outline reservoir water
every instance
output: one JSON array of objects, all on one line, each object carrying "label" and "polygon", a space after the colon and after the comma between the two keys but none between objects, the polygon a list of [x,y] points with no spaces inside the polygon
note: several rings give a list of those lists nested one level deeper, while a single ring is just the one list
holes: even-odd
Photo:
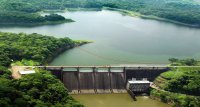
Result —
[{"label": "reservoir water", "polygon": [[68,23],[56,25],[47,25],[35,27],[0,27],[0,31],[15,32],[38,33],[58,37],[69,37],[73,39],[84,40],[91,40],[95,42],[80,47],[69,50],[58,56],[50,65],[99,65],[122,64],[132,64],[136,63],[149,64],[161,63],[163,64],[167,63],[168,58],[172,57],[181,58],[191,58],[191,57],[199,59],[200,57],[200,49],[199,51],[200,43],[200,29],[181,26],[170,23],[153,20],[143,19],[140,18],[121,15],[120,13],[112,11],[102,10],[104,11],[83,11],[73,12],[57,13],[71,19],[77,21],[73,23]]}]

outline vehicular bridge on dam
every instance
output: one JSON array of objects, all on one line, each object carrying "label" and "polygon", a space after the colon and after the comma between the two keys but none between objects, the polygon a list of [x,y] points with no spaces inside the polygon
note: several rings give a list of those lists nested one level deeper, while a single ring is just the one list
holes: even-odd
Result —
[{"label": "vehicular bridge on dam", "polygon": [[143,78],[147,78],[147,80],[152,81],[159,75],[169,69],[167,66],[36,66],[34,67],[40,68],[51,71],[55,76],[61,80],[70,92],[75,94],[76,93],[122,93],[126,92],[126,85],[127,81],[132,79],[133,78],[137,78],[135,79],[140,80]]}]

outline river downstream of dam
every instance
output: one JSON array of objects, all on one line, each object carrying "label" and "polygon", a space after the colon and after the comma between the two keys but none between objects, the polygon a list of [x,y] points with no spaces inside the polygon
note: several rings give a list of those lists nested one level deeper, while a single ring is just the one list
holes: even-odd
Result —
[{"label": "river downstream of dam", "polygon": [[133,99],[127,94],[108,94],[110,95],[104,94],[88,95],[84,95],[85,94],[81,95],[73,95],[73,97],[79,101],[87,107],[171,107],[168,105],[155,100],[153,100],[146,96],[137,97],[137,101],[133,101]]}]

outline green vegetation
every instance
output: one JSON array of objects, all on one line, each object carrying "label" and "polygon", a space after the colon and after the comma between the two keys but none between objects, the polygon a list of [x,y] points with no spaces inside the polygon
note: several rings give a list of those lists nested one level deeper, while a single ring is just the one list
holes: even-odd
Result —
[{"label": "green vegetation", "polygon": [[[11,23],[14,20],[20,20],[22,18],[21,22],[25,21],[27,24],[27,19],[28,20],[32,20],[28,22],[29,24],[31,21],[37,21],[33,23],[35,23],[38,21],[44,20],[46,21],[44,17],[39,16],[36,12],[44,10],[63,10],[66,8],[93,8],[91,9],[97,8],[97,10],[101,9],[104,7],[114,8],[119,9],[127,10],[131,12],[135,12],[139,13],[144,16],[144,15],[149,17],[143,17],[146,18],[151,18],[155,19],[164,20],[161,18],[167,19],[167,21],[171,21],[176,23],[194,26],[200,26],[200,3],[194,0],[72,0],[19,0],[1,0],[0,3],[1,16],[0,19],[3,20],[7,19],[7,21],[3,23],[9,23],[9,19]],[[0,21],[1,23],[4,21]],[[15,23],[19,23],[19,21],[18,22]],[[1,19],[4,18],[6,19]]]},{"label": "green vegetation", "polygon": [[44,16],[44,17],[39,15],[38,13],[30,13],[14,11],[0,11],[0,24],[3,25],[37,25],[50,24],[54,24],[66,22],[72,22],[74,21],[70,19],[66,19],[62,16],[56,14],[52,14]]},{"label": "green vegetation", "polygon": [[182,60],[174,58],[169,58],[171,59],[168,59],[170,63],[171,66],[198,66],[199,64],[200,63],[196,60],[192,58],[192,59],[187,58],[189,59],[180,59]]},{"label": "green vegetation", "polygon": [[[167,91],[179,93],[193,95],[200,95],[200,84],[199,86],[200,78],[200,67],[193,68],[189,67],[191,68],[175,68],[170,71],[166,72],[162,74],[161,73],[161,78],[165,81],[162,81],[162,86],[160,83],[159,85],[161,88]],[[159,78],[158,79],[159,81]]]},{"label": "green vegetation", "polygon": [[77,102],[69,95],[67,90],[62,83],[47,71],[39,70],[35,74],[27,75],[26,75],[19,79],[12,79],[10,75],[12,73],[4,67],[0,67],[0,106],[3,107],[19,107],[23,106],[32,107],[34,106],[39,107],[48,107],[52,106],[61,107],[83,107],[83,105],[82,105]]},{"label": "green vegetation", "polygon": [[183,68],[173,68],[169,71],[161,74],[154,82],[156,85],[161,90],[157,90],[153,89],[151,92],[151,96],[154,98],[157,98],[164,102],[169,103],[175,106],[186,107],[199,107],[200,105],[200,84],[199,86],[200,80],[200,67],[189,67],[185,68],[185,67]]},{"label": "green vegetation", "polygon": [[44,36],[39,34],[34,33],[29,35],[24,33],[14,34],[16,33],[4,33],[0,32],[0,65],[4,66],[8,66],[13,62],[23,60],[21,59],[33,60],[39,63],[37,64],[43,64],[47,63],[52,60],[55,56],[64,51],[75,46],[80,45],[87,43],[87,41],[82,41],[84,42],[79,41],[77,42],[72,40],[68,38],[57,38],[48,36]]},{"label": "green vegetation", "polygon": [[3,25],[37,25],[52,24],[56,24],[66,22],[72,22],[74,21],[70,19],[66,19],[62,16],[56,14],[52,14],[44,16],[44,17],[38,13],[36,12],[41,11],[41,7],[40,9],[37,5],[32,4],[22,0],[14,0],[16,1],[10,0],[1,0],[0,3],[0,24]]},{"label": "green vegetation", "polygon": [[169,104],[173,106],[174,107],[199,107],[200,103],[200,97],[192,96],[187,95],[183,94],[174,93],[166,91],[158,90],[153,89],[152,91],[151,89],[151,95],[153,96],[150,96],[154,99],[157,99],[161,101]]},{"label": "green vegetation", "polygon": [[23,59],[19,61],[15,61],[15,62],[10,65],[12,66],[35,66],[40,65],[40,63],[36,61]]},{"label": "green vegetation", "polygon": [[[36,33],[32,34],[18,33],[20,34],[10,33],[6,33],[0,32],[0,107],[19,107],[23,106],[32,107],[49,107],[53,106],[60,107],[84,107],[77,102],[69,95],[67,90],[61,82],[55,76],[51,75],[49,71],[45,71],[40,69],[35,69],[37,73],[29,75],[25,75],[18,79],[14,79],[11,75],[11,71],[7,68],[12,62],[12,65],[25,65],[32,66],[37,65],[44,64],[48,62],[53,59],[56,55],[70,48],[84,44],[89,42],[85,41],[74,41],[68,38],[57,38],[48,36],[44,36]],[[48,19],[51,20],[51,18]]]},{"label": "green vegetation", "polygon": [[11,78],[11,73],[6,67],[0,66],[0,78],[11,79],[12,77]]}]

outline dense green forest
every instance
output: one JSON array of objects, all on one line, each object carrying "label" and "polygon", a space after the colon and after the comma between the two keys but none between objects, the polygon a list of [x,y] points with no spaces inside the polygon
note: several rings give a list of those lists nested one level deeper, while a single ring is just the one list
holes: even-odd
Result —
[{"label": "dense green forest", "polygon": [[0,66],[0,107],[20,107],[24,106],[29,107],[48,107],[52,106],[61,107],[83,107],[83,105],[82,105],[77,102],[69,95],[67,90],[62,83],[47,71],[39,70],[37,70],[37,73],[29,75],[23,76],[22,78],[18,79],[12,79],[11,75],[11,71],[10,71],[6,68]]},{"label": "dense green forest", "polygon": [[[25,22],[29,19],[30,20],[32,20],[28,22],[45,20],[45,18],[40,16],[36,12],[43,10],[54,10],[56,9],[63,10],[66,8],[97,8],[101,9],[103,7],[107,7],[121,9],[129,10],[135,12],[141,13],[142,15],[155,16],[162,18],[164,18],[183,23],[188,24],[195,26],[200,26],[200,4],[198,1],[192,0],[13,0],[1,0],[0,3],[0,7],[1,13],[0,22],[8,23],[10,19],[12,21],[11,22],[16,19],[21,21],[20,22],[26,21]],[[24,20],[19,20],[21,19],[19,18],[24,18]]]},{"label": "dense green forest", "polygon": [[191,60],[190,58],[184,59],[171,58],[167,59],[169,60],[171,66],[199,66],[200,65],[199,61],[196,60],[192,58]]},{"label": "dense green forest", "polygon": [[49,36],[45,36],[38,34],[34,33],[32,34],[18,33],[20,34],[10,33],[6,33],[0,32],[0,65],[4,66],[8,66],[12,63],[10,62],[16,61],[23,60],[21,59],[33,60],[40,63],[40,64],[44,64],[51,60],[53,58],[58,54],[66,50],[75,46],[75,45],[87,43],[85,42],[76,42],[66,37],[67,38],[57,38]]},{"label": "dense green forest", "polygon": [[44,17],[39,15],[38,13],[30,13],[14,11],[0,11],[0,24],[5,25],[14,25],[12,24],[18,25],[16,24],[21,25],[37,25],[50,24],[54,24],[66,22],[73,22],[73,20],[71,19],[66,19],[62,16],[56,14],[52,14],[44,16]]},{"label": "dense green forest", "polygon": [[67,22],[73,22],[73,20],[71,19],[67,19],[61,15],[53,14],[42,16],[38,13],[37,12],[41,10],[41,9],[36,6],[36,5],[17,0],[16,1],[8,0],[1,0],[0,3],[0,24],[5,25],[36,25],[53,24],[57,24]]},{"label": "dense green forest", "polygon": [[200,84],[199,86],[200,80],[200,67],[189,67],[187,68],[174,68],[169,71],[162,74],[154,81],[154,82],[158,88],[159,87],[161,90],[152,90],[151,95],[158,98],[162,101],[168,103],[172,103],[174,106],[179,107],[199,107],[200,105]]},{"label": "dense green forest", "polygon": [[[199,61],[198,61],[194,59],[184,59],[170,58],[169,61],[170,62],[172,66],[177,66],[177,68],[176,67],[172,68],[168,71],[164,73],[157,77],[154,83],[160,90],[153,89],[151,90],[151,94],[152,98],[158,99],[166,103],[168,103],[176,107],[199,107],[200,105],[200,84],[199,86],[200,80],[200,67],[196,67],[199,66]],[[190,67],[178,67],[179,66],[192,66]]]},{"label": "dense green forest", "polygon": [[[11,76],[11,72],[7,67],[12,63],[19,63],[21,60],[21,64],[28,65],[43,64],[47,62],[63,51],[73,47],[79,45],[86,43],[85,41],[74,41],[68,38],[58,38],[36,34],[37,33],[32,34],[18,33],[20,34],[10,33],[6,33],[0,32],[0,107],[19,107],[23,106],[32,107],[34,106],[39,107],[48,107],[52,106],[61,107],[84,107],[77,102],[69,95],[67,90],[61,82],[48,71],[37,69],[35,74],[23,76],[23,77],[19,79],[15,79]],[[32,59],[34,61],[28,61]]]}]

